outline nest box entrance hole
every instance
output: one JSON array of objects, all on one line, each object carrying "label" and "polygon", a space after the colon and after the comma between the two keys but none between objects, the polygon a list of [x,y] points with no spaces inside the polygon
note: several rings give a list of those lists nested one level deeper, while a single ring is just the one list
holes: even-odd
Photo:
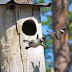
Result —
[{"label": "nest box entrance hole", "polygon": [[25,33],[27,35],[34,35],[35,34],[37,30],[35,22],[32,20],[26,20],[23,24],[22,29],[23,33]]}]

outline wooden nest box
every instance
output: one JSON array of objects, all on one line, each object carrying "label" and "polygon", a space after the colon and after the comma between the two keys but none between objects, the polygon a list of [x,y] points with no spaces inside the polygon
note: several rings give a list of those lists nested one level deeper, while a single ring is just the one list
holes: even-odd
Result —
[{"label": "wooden nest box", "polygon": [[24,4],[23,0],[20,1],[20,2],[16,0],[2,0],[2,1],[0,0],[0,72],[45,72],[45,67],[44,52],[43,47],[41,45],[35,48],[32,48],[32,47],[27,50],[25,48],[28,44],[27,42],[23,42],[24,39],[29,40],[29,41],[37,38],[37,36],[38,34],[40,39],[42,36],[41,24],[40,15],[40,7],[50,7],[51,3],[47,4],[46,3],[42,4]]}]

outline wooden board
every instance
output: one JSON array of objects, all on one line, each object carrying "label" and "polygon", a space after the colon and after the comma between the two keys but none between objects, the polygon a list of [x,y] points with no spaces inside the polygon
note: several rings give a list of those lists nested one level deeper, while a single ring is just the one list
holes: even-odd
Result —
[{"label": "wooden board", "polygon": [[[12,10],[8,9],[10,8],[9,6],[1,5],[0,6],[0,41],[1,39],[0,44],[0,52],[3,52],[1,53],[0,54],[0,56],[2,56],[0,63],[1,63],[1,72],[45,72],[45,66],[44,55],[44,51],[42,46],[38,46],[37,48],[31,48],[27,50],[24,48],[29,44],[25,42],[24,44],[23,40],[25,40],[23,39],[30,40],[36,39],[38,33],[40,38],[42,37],[41,23],[40,20],[40,16],[39,7],[38,9],[35,7],[26,6],[20,5],[20,6],[18,5],[14,7],[16,8]],[[31,19],[35,21],[37,29],[37,33],[36,31],[35,35],[31,36],[29,36],[23,33],[22,28],[23,24],[26,20],[30,19]]]}]

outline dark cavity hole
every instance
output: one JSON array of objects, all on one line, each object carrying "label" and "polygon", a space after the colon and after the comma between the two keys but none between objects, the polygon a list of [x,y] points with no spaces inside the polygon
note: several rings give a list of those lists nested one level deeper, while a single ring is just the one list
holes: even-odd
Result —
[{"label": "dark cavity hole", "polygon": [[34,35],[36,32],[37,31],[36,28],[35,22],[32,20],[28,20],[24,22],[22,28],[23,33],[25,33],[27,35]]}]

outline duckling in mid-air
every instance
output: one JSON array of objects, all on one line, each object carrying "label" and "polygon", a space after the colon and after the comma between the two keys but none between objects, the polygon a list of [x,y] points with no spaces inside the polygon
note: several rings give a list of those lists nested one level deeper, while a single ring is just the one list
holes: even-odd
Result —
[{"label": "duckling in mid-air", "polygon": [[28,42],[28,44],[29,46],[25,48],[27,49],[31,47],[36,47],[40,45],[45,47],[46,46],[42,43],[46,40],[46,37],[41,37],[43,38],[38,38],[34,40],[28,41],[29,40],[24,40],[24,42]]},{"label": "duckling in mid-air", "polygon": [[49,32],[52,37],[54,37],[58,40],[60,40],[64,34],[65,32],[66,34],[67,30],[66,28],[62,28],[62,29],[56,32],[50,32],[47,30],[47,32]]}]

